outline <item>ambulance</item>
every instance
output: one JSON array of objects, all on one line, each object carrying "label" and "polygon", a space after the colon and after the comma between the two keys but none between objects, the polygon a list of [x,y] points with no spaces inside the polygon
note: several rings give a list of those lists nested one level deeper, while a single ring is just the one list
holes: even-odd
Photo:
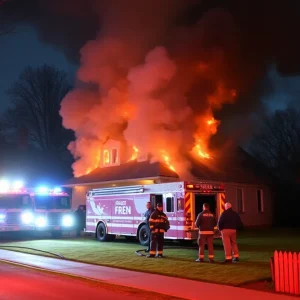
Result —
[{"label": "ambulance", "polygon": [[31,196],[33,200],[34,207],[35,223],[35,230],[42,232],[49,232],[53,238],[57,238],[61,237],[63,232],[70,232],[74,231],[76,223],[74,214],[71,208],[71,200],[69,195],[60,188],[39,187],[31,191]]},{"label": "ambulance", "polygon": [[1,180],[0,183],[0,232],[30,232],[34,230],[34,206],[33,201],[29,193],[24,189],[21,181],[10,182],[5,180]]},{"label": "ambulance", "polygon": [[[157,203],[163,203],[163,210],[167,216],[170,222],[170,228],[165,235],[165,239],[177,240],[182,242],[186,242],[196,240],[198,236],[198,230],[194,224],[198,214],[202,211],[202,207],[204,203],[208,203],[213,213],[218,217],[224,209],[225,201],[225,188],[222,183],[200,182],[175,182],[156,184],[94,189],[87,192],[86,203],[86,232],[95,233],[96,238],[100,241],[105,241],[112,240],[117,236],[133,237],[138,239],[141,245],[147,245],[149,236],[148,227],[145,222],[144,214],[146,209],[146,204],[149,200],[155,209]],[[218,235],[217,230],[215,227],[217,237]]]}]

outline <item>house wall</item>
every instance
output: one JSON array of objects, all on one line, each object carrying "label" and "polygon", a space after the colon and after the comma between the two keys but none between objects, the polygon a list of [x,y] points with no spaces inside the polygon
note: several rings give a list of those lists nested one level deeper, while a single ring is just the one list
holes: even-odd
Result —
[{"label": "house wall", "polygon": [[[240,215],[243,222],[246,227],[259,227],[272,225],[273,217],[273,202],[271,190],[268,186],[262,185],[252,185],[233,183],[225,183],[226,201],[231,202],[233,209],[238,212],[238,203],[237,188],[242,189],[243,207],[243,212],[239,212]],[[257,191],[259,188],[262,192],[263,206],[263,212],[258,212],[258,206]]]}]

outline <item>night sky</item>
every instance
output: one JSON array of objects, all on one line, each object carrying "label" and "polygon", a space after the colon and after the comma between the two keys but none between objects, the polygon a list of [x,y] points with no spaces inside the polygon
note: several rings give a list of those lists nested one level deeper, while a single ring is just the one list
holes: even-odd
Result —
[{"label": "night sky", "polygon": [[[69,75],[70,82],[73,84],[76,71],[78,67],[70,62],[63,53],[47,43],[47,44],[40,41],[34,28],[29,26],[20,26],[16,28],[16,33],[10,35],[2,36],[0,43],[0,52],[1,56],[0,63],[0,113],[3,113],[9,106],[10,100],[6,94],[6,90],[10,87],[13,82],[17,80],[20,73],[27,66],[39,66],[45,63],[54,66],[63,70]],[[270,112],[280,109],[284,109],[289,104],[298,106],[300,101],[296,101],[300,95],[300,76],[281,76],[277,70],[275,65],[271,65],[266,76],[272,87],[272,92],[267,95],[262,97],[262,101],[267,107]]]},{"label": "night sky", "polygon": [[[20,73],[26,66],[39,66],[45,63],[56,66],[68,73],[71,83],[73,83],[77,67],[68,60],[62,52],[57,50],[49,44],[42,43],[38,38],[34,28],[30,26],[19,26],[14,34],[1,37],[0,48],[1,57],[0,62],[0,113],[3,113],[8,107],[10,100],[6,95],[6,91],[15,80],[17,80]],[[281,76],[277,71],[275,65],[271,65],[266,76],[270,80],[273,89],[272,93],[264,97],[263,100],[271,112],[277,109],[284,109],[289,102],[297,106],[297,98],[300,94],[300,77],[295,76],[285,77]]]},{"label": "night sky", "polygon": [[19,75],[26,66],[40,66],[44,64],[54,65],[56,67],[63,70],[69,75],[71,84],[73,81],[76,70],[76,66],[70,63],[62,53],[58,51],[48,44],[46,45],[38,40],[35,30],[30,26],[20,26],[16,28],[16,33],[10,35],[2,36],[0,40],[0,100],[0,113],[3,113],[8,107],[10,100],[6,95],[6,91],[16,79],[17,80]]},{"label": "night sky", "polygon": [[[18,77],[21,71],[27,66],[39,66],[45,63],[56,66],[69,74],[70,82],[74,83],[74,76],[79,64],[79,51],[86,42],[95,38],[101,31],[101,25],[109,29],[107,34],[114,34],[114,30],[123,30],[124,24],[130,29],[135,23],[133,19],[137,17],[136,11],[122,6],[122,1],[115,1],[114,5],[110,1],[100,0],[73,1],[67,0],[43,1],[31,0],[25,1],[15,0],[3,1],[2,9],[3,15],[17,24],[16,33],[0,37],[0,113],[4,112],[10,102],[5,92]],[[286,1],[284,7],[269,0],[261,1],[258,7],[254,1],[245,1],[243,5],[238,0],[224,1],[192,1],[176,8],[184,15],[183,22],[187,25],[194,22],[202,16],[202,11],[211,11],[220,7],[229,11],[235,20],[235,27],[241,32],[236,42],[239,48],[239,53],[237,57],[227,52],[230,67],[227,71],[232,78],[228,79],[229,84],[237,85],[237,89],[247,89],[247,85],[257,81],[263,83],[258,96],[243,97],[237,101],[233,109],[238,116],[240,110],[247,112],[248,108],[242,109],[236,107],[248,106],[249,101],[254,101],[253,108],[259,102],[265,104],[269,111],[285,108],[289,103],[296,104],[299,93],[300,78],[296,76],[299,72],[299,57],[298,50],[299,46],[295,41],[295,35],[299,27],[299,20],[297,12],[299,8],[299,1]],[[211,25],[207,26],[208,34],[211,28],[211,37],[216,33],[212,30],[218,23],[215,17],[207,20]],[[146,18],[144,26],[151,25],[150,29],[158,24]],[[207,46],[213,49],[216,39],[207,39]],[[168,12],[173,5],[168,7],[174,1],[165,1]],[[159,1],[153,2],[154,8]],[[163,10],[161,4],[156,6]],[[158,15],[156,19],[160,17],[164,20],[163,16]],[[236,71],[230,75],[231,69]],[[133,1],[137,6],[139,1]],[[120,11],[125,11],[123,16]],[[78,63],[77,67],[72,62]],[[193,3],[199,3],[193,7]],[[163,21],[161,26],[165,26]]]}]

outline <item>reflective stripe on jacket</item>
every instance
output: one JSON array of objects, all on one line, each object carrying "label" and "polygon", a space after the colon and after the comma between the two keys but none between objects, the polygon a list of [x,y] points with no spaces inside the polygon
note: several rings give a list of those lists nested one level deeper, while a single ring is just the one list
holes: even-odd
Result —
[{"label": "reflective stripe on jacket", "polygon": [[162,233],[166,232],[166,227],[170,226],[169,225],[169,222],[167,216],[161,211],[155,210],[151,215],[149,221],[149,226],[152,233]]},{"label": "reflective stripe on jacket", "polygon": [[205,210],[198,214],[195,224],[195,226],[199,229],[199,233],[202,234],[214,234],[214,227],[216,226],[217,222],[217,221],[213,213],[212,214],[209,210]]}]

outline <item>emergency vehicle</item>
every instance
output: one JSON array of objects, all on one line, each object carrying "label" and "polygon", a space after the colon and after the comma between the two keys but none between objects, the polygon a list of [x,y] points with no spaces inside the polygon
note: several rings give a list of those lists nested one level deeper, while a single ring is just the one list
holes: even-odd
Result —
[{"label": "emergency vehicle", "polygon": [[209,203],[212,212],[218,217],[224,209],[225,201],[225,189],[223,184],[200,182],[172,182],[157,184],[132,186],[122,187],[94,189],[87,192],[86,207],[87,210],[86,231],[94,233],[99,241],[113,240],[116,235],[131,237],[136,237],[142,245],[147,245],[149,236],[148,229],[146,224],[144,215],[146,208],[146,202],[150,201],[154,209],[159,202],[163,203],[163,210],[167,216],[170,222],[170,228],[165,235],[165,239],[170,239],[184,241],[192,241],[197,239],[198,235],[198,230],[194,224],[197,216],[202,210],[203,203]]},{"label": "emergency vehicle", "polygon": [[71,209],[71,203],[70,196],[59,188],[50,189],[46,187],[40,187],[31,192],[31,196],[33,200],[34,205],[35,223],[35,230],[40,231],[50,232],[53,238],[57,238],[61,237],[63,232],[70,231],[74,230],[75,224],[75,220],[73,211]]},{"label": "emergency vehicle", "polygon": [[0,232],[7,232],[34,231],[34,208],[33,201],[28,192],[22,187],[22,183],[18,181],[11,184],[7,181],[2,180],[0,183]]}]

